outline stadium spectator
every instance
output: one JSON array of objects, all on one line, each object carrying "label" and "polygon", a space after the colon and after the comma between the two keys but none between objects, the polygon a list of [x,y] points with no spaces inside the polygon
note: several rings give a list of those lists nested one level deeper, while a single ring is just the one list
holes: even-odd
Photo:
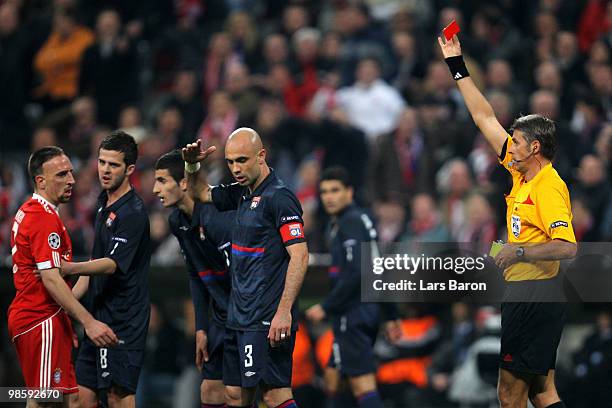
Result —
[{"label": "stadium spectator", "polygon": [[101,123],[110,126],[116,126],[119,112],[122,107],[129,103],[133,103],[139,99],[139,69],[136,51],[131,40],[122,33],[122,28],[119,14],[113,10],[105,10],[98,15],[96,25],[96,42],[84,52],[79,79],[79,91],[81,95],[90,95],[95,99],[98,110],[98,117]]},{"label": "stadium spectator", "polygon": [[431,195],[423,193],[415,195],[411,202],[411,216],[408,222],[406,233],[402,239],[403,242],[407,242],[411,246],[417,243],[426,242],[446,242],[451,238],[447,228],[443,222],[435,201]]},{"label": "stadium spectator", "polygon": [[423,132],[419,126],[417,111],[413,108],[405,108],[400,115],[396,129],[389,133],[382,135],[372,150],[373,154],[370,162],[372,167],[369,172],[371,176],[369,187],[370,194],[375,201],[395,200],[406,203],[415,192],[426,191],[429,187],[429,181],[431,177],[431,156]]},{"label": "stadium spectator", "polygon": [[34,63],[35,73],[39,76],[40,84],[34,91],[35,98],[41,102],[47,112],[63,107],[67,104],[78,94],[79,74],[83,55],[86,50],[95,40],[92,30],[77,23],[76,10],[58,8],[54,11],[53,22],[53,28],[46,41],[34,57]]},{"label": "stadium spectator", "polygon": [[396,126],[405,103],[400,95],[396,90],[381,79],[381,70],[378,60],[368,57],[360,60],[357,65],[355,71],[356,80],[353,85],[339,89],[337,95],[339,104],[347,114],[351,124],[364,132],[368,137],[369,143],[374,143],[380,135],[392,131]]}]

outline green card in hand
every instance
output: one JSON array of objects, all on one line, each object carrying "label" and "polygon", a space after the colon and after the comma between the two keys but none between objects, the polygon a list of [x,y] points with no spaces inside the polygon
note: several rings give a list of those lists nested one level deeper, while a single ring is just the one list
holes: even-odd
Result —
[{"label": "green card in hand", "polygon": [[493,258],[497,256],[497,255],[501,250],[503,248],[504,244],[502,241],[493,241],[491,247],[489,254]]}]

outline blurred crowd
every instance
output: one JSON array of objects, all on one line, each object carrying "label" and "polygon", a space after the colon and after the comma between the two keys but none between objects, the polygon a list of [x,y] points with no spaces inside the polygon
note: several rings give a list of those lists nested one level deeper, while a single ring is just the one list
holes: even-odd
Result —
[{"label": "blurred crowd", "polygon": [[[402,240],[488,242],[504,235],[504,196],[510,180],[473,124],[439,52],[436,38],[441,28],[454,18],[462,28],[460,39],[472,77],[490,100],[501,123],[509,128],[517,115],[535,112],[556,120],[559,146],[555,166],[571,188],[575,232],[580,241],[609,240],[612,236],[612,207],[610,196],[612,133],[611,2],[602,0],[473,1],[370,1],[156,0],[152,1],[4,0],[0,2],[0,128],[0,216],[7,221],[29,191],[24,164],[29,151],[48,144],[61,145],[70,155],[77,171],[76,191],[71,204],[63,207],[63,219],[75,238],[75,254],[87,256],[92,240],[91,216],[97,194],[96,153],[99,141],[110,129],[123,128],[137,139],[141,153],[133,182],[149,207],[157,255],[167,263],[179,262],[160,204],[152,194],[154,161],[163,153],[197,139],[221,147],[229,133],[238,126],[255,127],[265,141],[270,164],[297,193],[303,205],[311,252],[324,252],[321,236],[326,219],[318,204],[317,181],[320,170],[335,163],[347,167],[357,188],[358,202],[373,209],[383,243]],[[229,181],[221,152],[208,164],[212,182]],[[1,224],[0,240],[7,240],[8,221]]]},{"label": "blurred crowd", "polygon": [[[112,129],[121,128],[137,138],[140,155],[132,182],[149,208],[156,266],[182,264],[177,242],[169,234],[166,213],[152,193],[154,163],[161,154],[199,138],[207,145],[222,146],[233,129],[244,125],[258,130],[268,150],[268,161],[297,194],[304,209],[305,230],[311,252],[326,252],[322,237],[326,221],[316,192],[319,172],[330,165],[345,165],[353,179],[359,203],[373,210],[382,244],[400,241],[441,242],[448,241],[477,242],[487,249],[491,241],[506,236],[504,193],[510,189],[509,178],[471,120],[438,49],[437,35],[454,18],[463,30],[459,36],[471,76],[490,101],[502,125],[508,128],[519,114],[540,113],[556,121],[559,147],[554,165],[570,188],[576,236],[579,241],[608,241],[612,239],[611,173],[612,169],[612,1],[602,0],[363,0],[266,0],[0,0],[0,256],[4,265],[11,263],[8,245],[12,216],[30,190],[24,165],[30,152],[44,145],[60,145],[70,156],[77,172],[72,202],[61,207],[61,216],[72,237],[75,257],[88,258],[93,238],[92,219],[99,190],[96,171],[98,142]],[[440,326],[458,334],[444,347],[436,342],[426,354],[405,351],[430,368],[413,381],[417,388],[448,389],[448,379],[430,371],[448,372],[448,360],[435,357],[445,349],[461,362],[470,353],[461,344],[473,345],[475,329],[441,324],[436,314],[416,313],[414,319],[435,319],[415,323],[420,331]],[[230,180],[221,152],[207,164],[211,183]],[[482,351],[496,348],[494,342],[482,341]],[[588,364],[588,356],[578,358],[576,365]],[[487,356],[475,362],[487,368]],[[481,333],[489,333],[483,320]]]}]

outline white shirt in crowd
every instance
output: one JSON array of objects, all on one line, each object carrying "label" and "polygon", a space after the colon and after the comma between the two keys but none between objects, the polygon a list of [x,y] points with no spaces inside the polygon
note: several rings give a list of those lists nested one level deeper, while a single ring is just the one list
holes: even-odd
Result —
[{"label": "white shirt in crowd", "polygon": [[395,129],[401,112],[405,106],[405,102],[397,90],[380,79],[377,79],[368,86],[357,82],[352,86],[343,88],[339,90],[337,95],[339,104],[347,114],[351,124],[363,131],[367,135],[369,140],[372,141],[382,134],[389,133]]}]

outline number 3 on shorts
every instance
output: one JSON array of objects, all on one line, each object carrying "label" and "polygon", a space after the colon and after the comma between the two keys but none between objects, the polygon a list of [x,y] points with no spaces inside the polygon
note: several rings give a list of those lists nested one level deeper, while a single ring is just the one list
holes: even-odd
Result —
[{"label": "number 3 on shorts", "polygon": [[103,369],[107,368],[107,348],[100,348],[100,368]]},{"label": "number 3 on shorts", "polygon": [[253,364],[253,359],[252,355],[253,349],[252,344],[248,344],[246,345],[245,346],[245,353],[246,359],[244,360],[244,364],[245,368],[251,367]]}]

